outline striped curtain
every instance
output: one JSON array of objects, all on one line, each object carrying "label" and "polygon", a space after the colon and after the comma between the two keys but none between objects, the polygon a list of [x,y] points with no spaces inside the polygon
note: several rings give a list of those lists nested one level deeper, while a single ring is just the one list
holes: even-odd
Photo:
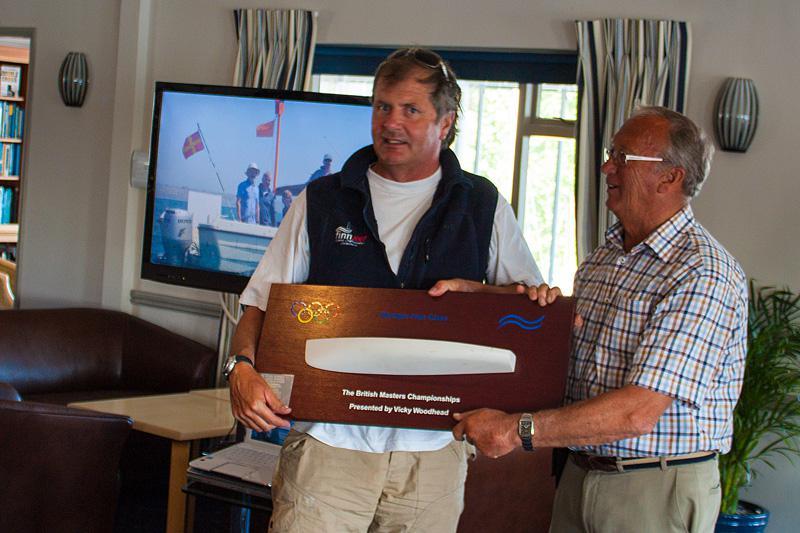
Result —
[{"label": "striped curtain", "polygon": [[306,90],[310,88],[314,50],[316,42],[316,12],[297,10],[238,9],[234,12],[238,49],[233,78],[233,84],[238,86],[293,90]]},{"label": "striped curtain", "polygon": [[578,84],[581,96],[578,130],[578,152],[576,193],[578,258],[580,262],[604,240],[605,231],[616,220],[606,207],[604,180],[600,173],[604,148],[609,146],[613,135],[630,115],[637,105],[658,105],[684,113],[688,91],[691,51],[691,31],[689,23],[676,21],[617,19],[577,21],[579,65],[578,70]]},{"label": "striped curtain", "polygon": [[[316,12],[301,10],[236,9],[234,15],[238,51],[233,76],[233,84],[237,86],[291,90],[310,90],[314,51],[316,40]],[[227,386],[221,372],[230,351],[232,338],[241,313],[238,294],[220,294],[220,304],[223,312],[218,338],[218,359],[216,379],[217,386]]]}]

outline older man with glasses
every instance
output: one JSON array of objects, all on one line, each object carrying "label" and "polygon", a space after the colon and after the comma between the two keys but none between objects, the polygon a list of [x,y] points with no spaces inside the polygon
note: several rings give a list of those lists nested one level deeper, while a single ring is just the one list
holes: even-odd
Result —
[{"label": "older man with glasses", "polygon": [[[463,171],[449,147],[455,136],[461,92],[453,72],[438,55],[428,50],[413,48],[396,51],[377,68],[373,90],[372,143],[347,159],[341,171],[312,181],[296,199],[240,300],[247,307],[236,332],[228,365],[233,413],[246,426],[263,430],[288,426],[289,408],[282,404],[253,368],[252,364],[272,282],[389,288],[428,289],[433,297],[450,290],[473,290],[484,285],[539,284],[542,280],[510,207],[487,179]],[[296,423],[286,439],[272,488],[273,508],[270,531],[323,532],[365,531],[454,532],[461,512],[470,444],[454,440],[450,432],[323,423]],[[356,239],[338,239],[336,228],[347,228]]]},{"label": "older man with glasses", "polygon": [[[570,447],[570,452],[556,493],[551,532],[711,532],[721,504],[717,455],[731,448],[733,412],[743,381],[747,328],[747,288],[745,276],[737,262],[695,219],[689,202],[699,191],[709,171],[713,148],[704,133],[687,117],[664,108],[639,109],[616,134],[602,169],[607,182],[607,205],[620,221],[606,233],[606,242],[587,258],[576,273],[577,318],[573,336],[573,347],[564,408],[513,414],[484,409],[457,415],[456,438],[470,437],[481,452],[498,457],[517,447]],[[544,288],[530,290],[535,295]]]}]

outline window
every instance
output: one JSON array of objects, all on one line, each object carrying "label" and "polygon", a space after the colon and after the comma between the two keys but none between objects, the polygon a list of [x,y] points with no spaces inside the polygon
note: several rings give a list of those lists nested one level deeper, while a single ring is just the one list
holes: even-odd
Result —
[{"label": "window", "polygon": [[501,82],[458,80],[462,90],[462,113],[459,123],[459,132],[452,147],[464,169],[491,179],[501,193],[507,200],[511,201],[513,192],[514,174],[515,138],[517,133],[516,122],[507,118],[517,116],[520,85],[512,82]]},{"label": "window", "polygon": [[577,115],[577,86],[541,84],[523,87],[520,136],[517,147],[524,156],[520,158],[518,192],[515,198],[518,217],[525,237],[546,281],[561,287],[565,294],[572,294],[573,277],[577,266],[575,187],[575,122]]},{"label": "window", "polygon": [[[560,286],[565,294],[571,294],[574,274],[577,266],[575,226],[575,123],[577,116],[577,88],[574,84],[575,69],[574,56],[542,56],[538,54],[452,51],[439,51],[451,64],[458,75],[462,93],[462,113],[459,120],[459,132],[452,147],[464,169],[489,178],[514,208],[526,239],[546,282]],[[372,72],[390,50],[382,49],[318,45],[315,61],[314,91],[370,96],[372,91]]]}]

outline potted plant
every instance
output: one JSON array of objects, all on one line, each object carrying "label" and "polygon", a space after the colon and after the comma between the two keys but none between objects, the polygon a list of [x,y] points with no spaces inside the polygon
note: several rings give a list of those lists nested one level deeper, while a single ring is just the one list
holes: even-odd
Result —
[{"label": "potted plant", "polygon": [[[758,506],[739,501],[739,489],[749,483],[753,465],[760,462],[774,468],[772,460],[777,454],[792,459],[800,455],[800,447],[797,440],[800,435],[800,296],[788,290],[769,287],[757,288],[751,280],[748,325],[748,349],[743,387],[734,414],[733,444],[729,453],[720,457],[720,468],[722,492],[721,511],[716,531],[763,531],[769,514]],[[743,529],[745,523],[751,522],[753,529]]]}]

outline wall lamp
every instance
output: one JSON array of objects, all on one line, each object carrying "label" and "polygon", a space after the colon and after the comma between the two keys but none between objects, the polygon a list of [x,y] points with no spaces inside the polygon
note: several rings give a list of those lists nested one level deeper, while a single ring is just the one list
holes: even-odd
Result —
[{"label": "wall lamp", "polygon": [[759,102],[754,80],[741,78],[728,78],[721,88],[717,98],[715,124],[715,132],[721,148],[726,151],[746,152],[752,141],[758,125]]},{"label": "wall lamp", "polygon": [[83,105],[87,92],[89,80],[89,74],[87,61],[85,53],[79,52],[69,52],[61,65],[58,76],[59,90],[62,100],[66,106],[79,107]]}]

